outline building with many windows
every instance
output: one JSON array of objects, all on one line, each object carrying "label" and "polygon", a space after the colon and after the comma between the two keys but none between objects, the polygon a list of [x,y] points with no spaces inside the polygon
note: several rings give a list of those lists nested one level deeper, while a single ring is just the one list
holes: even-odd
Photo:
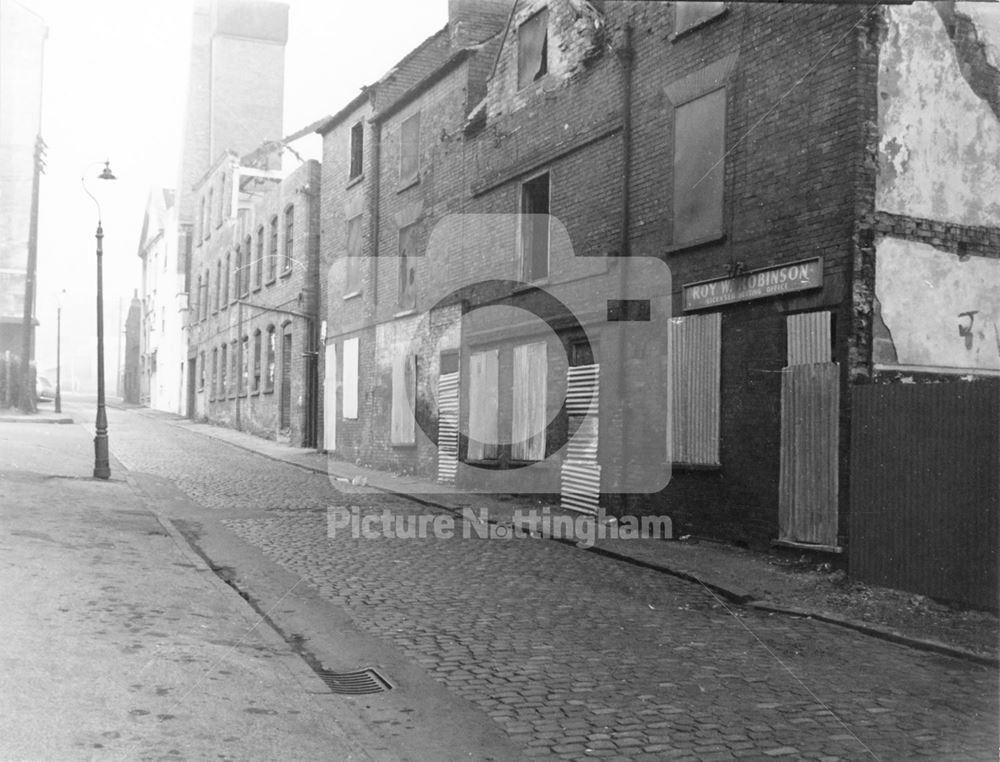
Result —
[{"label": "building with many windows", "polygon": [[[678,530],[758,546],[772,542],[831,554],[886,546],[889,528],[851,531],[873,514],[892,449],[864,439],[871,396],[890,407],[914,386],[960,400],[971,421],[995,411],[1000,303],[1000,210],[994,202],[999,151],[997,13],[971,4],[798,8],[786,5],[512,0],[506,3],[452,2],[449,23],[325,124],[322,243],[326,281],[325,447],[349,459],[478,487],[556,494],[568,508],[669,514]],[[997,515],[979,498],[962,510],[974,536],[988,531]],[[982,430],[972,446],[977,463],[996,454],[996,433]],[[479,39],[456,39],[460,13],[478,18]],[[964,471],[958,459],[933,457],[924,447],[947,482]],[[941,554],[918,532],[898,552]],[[936,402],[916,398],[897,403],[933,418]],[[980,548],[977,565],[995,577],[996,558]],[[946,508],[920,497],[924,521]],[[995,477],[982,476],[977,495],[996,489]]]},{"label": "building with many windows", "polygon": [[267,164],[264,150],[243,158],[226,152],[194,187],[197,214],[192,246],[187,341],[187,350],[193,370],[192,401],[194,417],[301,446],[316,446],[320,401],[317,389],[318,273],[318,205],[320,177],[319,162],[307,161],[285,177],[280,170],[260,169],[254,164]]}]

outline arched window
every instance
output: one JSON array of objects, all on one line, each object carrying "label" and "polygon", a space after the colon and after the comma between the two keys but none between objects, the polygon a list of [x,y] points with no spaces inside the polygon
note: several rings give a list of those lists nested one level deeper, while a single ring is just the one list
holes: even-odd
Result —
[{"label": "arched window", "polygon": [[268,281],[273,280],[276,276],[278,252],[278,218],[276,215],[271,218],[270,225],[270,245],[268,253]]},{"label": "arched window", "polygon": [[262,334],[259,328],[254,332],[253,357],[253,362],[252,391],[257,393],[260,389],[261,373]]},{"label": "arched window", "polygon": [[283,272],[291,271],[294,258],[294,206],[290,204],[285,208],[285,241],[283,265]]},{"label": "arched window", "polygon": [[262,224],[257,230],[256,251],[256,272],[255,287],[259,289],[262,284],[264,264],[264,228]]},{"label": "arched window", "polygon": [[250,235],[247,235],[244,242],[244,259],[245,275],[244,296],[248,295],[250,287],[252,264],[252,239]]},{"label": "arched window", "polygon": [[223,343],[220,348],[220,370],[218,396],[224,399],[228,390],[228,367],[227,344]]},{"label": "arched window", "polygon": [[218,259],[216,267],[216,280],[214,296],[214,311],[217,312],[220,306],[220,300],[222,277],[222,261]]},{"label": "arched window", "polygon": [[274,325],[269,325],[267,329],[266,360],[265,391],[272,393],[274,386],[276,367],[276,335]]},{"label": "arched window", "polygon": [[249,383],[249,363],[250,359],[249,344],[249,337],[245,335],[241,338],[240,349],[240,369],[239,388],[238,392],[241,394],[246,394]]}]

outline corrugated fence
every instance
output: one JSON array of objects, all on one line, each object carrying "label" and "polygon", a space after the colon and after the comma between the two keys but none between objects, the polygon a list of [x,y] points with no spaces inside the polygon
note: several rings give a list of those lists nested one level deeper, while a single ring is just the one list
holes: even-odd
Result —
[{"label": "corrugated fence", "polygon": [[969,383],[867,385],[854,388],[851,469],[850,568],[852,576],[871,583],[994,609],[998,606],[998,513],[1000,509],[1000,383],[991,380]]}]

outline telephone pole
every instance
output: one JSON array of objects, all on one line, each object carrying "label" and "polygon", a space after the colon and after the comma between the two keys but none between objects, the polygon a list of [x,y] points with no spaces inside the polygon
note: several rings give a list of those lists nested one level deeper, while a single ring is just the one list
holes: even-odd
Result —
[{"label": "telephone pole", "polygon": [[25,283],[22,347],[22,377],[20,407],[22,411],[27,413],[36,412],[36,391],[30,365],[34,354],[34,302],[37,261],[39,199],[40,176],[43,170],[43,162],[45,143],[38,134],[35,144],[28,245],[28,256]]}]

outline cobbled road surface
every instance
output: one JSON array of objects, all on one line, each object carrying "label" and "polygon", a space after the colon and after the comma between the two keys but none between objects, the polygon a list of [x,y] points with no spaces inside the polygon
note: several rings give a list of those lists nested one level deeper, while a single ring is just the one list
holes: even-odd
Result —
[{"label": "cobbled road surface", "polygon": [[356,539],[342,531],[330,538],[326,519],[331,506],[357,506],[362,514],[427,515],[427,508],[395,497],[341,493],[325,476],[261,457],[184,429],[147,412],[111,411],[112,452],[128,469],[169,478],[207,512],[221,511],[227,527],[346,610],[361,630],[399,649],[455,693],[482,709],[523,749],[525,759],[700,760],[761,759],[878,760],[997,760],[998,751],[997,675],[992,669],[895,645],[809,619],[772,615],[727,604],[697,585],[543,539],[486,540],[464,536],[459,526],[453,539]]}]

